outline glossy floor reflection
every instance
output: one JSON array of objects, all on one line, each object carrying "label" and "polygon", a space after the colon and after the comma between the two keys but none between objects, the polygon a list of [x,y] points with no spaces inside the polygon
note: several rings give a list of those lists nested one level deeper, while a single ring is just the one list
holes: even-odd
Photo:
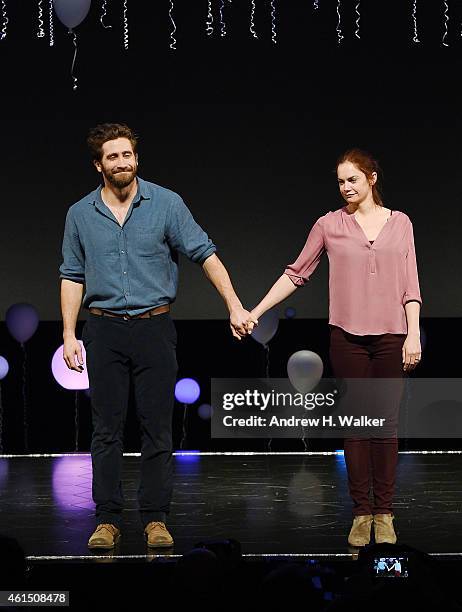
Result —
[{"label": "glossy floor reflection", "polygon": [[[174,549],[158,551],[163,556],[183,554],[204,538],[235,538],[241,542],[243,555],[284,554],[348,555],[347,536],[351,522],[351,508],[348,493],[343,455],[272,454],[176,455],[174,496],[168,526],[175,540]],[[140,458],[128,455],[124,459],[123,483],[126,502],[122,539],[117,549],[110,553],[87,550],[86,543],[94,527],[94,507],[91,497],[91,459],[88,454],[55,457],[13,457],[0,459],[0,531],[18,539],[29,557],[53,557],[82,556],[90,559],[119,557],[152,558],[155,551],[148,551],[143,539],[137,509],[136,495]],[[462,499],[462,454],[445,452],[440,454],[400,454],[395,510],[399,542],[432,553],[462,553],[461,505]]]}]

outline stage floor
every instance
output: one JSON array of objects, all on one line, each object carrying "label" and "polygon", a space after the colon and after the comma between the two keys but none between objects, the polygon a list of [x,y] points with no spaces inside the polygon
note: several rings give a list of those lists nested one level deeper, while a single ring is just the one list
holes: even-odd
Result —
[{"label": "stage floor", "polygon": [[[244,556],[283,555],[302,555],[332,558],[352,556],[346,540],[351,523],[351,505],[347,489],[346,472],[342,453],[175,453],[175,471],[174,492],[168,525],[176,544],[171,550],[150,551],[145,544],[136,504],[140,455],[124,455],[123,485],[126,502],[122,538],[115,551],[89,551],[86,543],[95,526],[94,507],[91,497],[91,457],[87,454],[44,456],[1,456],[0,461],[0,532],[17,538],[30,561],[120,559],[149,560],[158,555],[175,557],[189,551],[199,540],[213,538],[235,538],[240,542]],[[400,453],[395,504],[395,525],[399,542],[442,557],[462,558],[462,453],[457,451],[425,452]]]}]

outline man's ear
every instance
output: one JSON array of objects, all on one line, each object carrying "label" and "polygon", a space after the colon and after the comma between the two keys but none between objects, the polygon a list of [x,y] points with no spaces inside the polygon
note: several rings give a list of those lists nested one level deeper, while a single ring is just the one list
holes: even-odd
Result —
[{"label": "man's ear", "polygon": [[102,168],[101,163],[97,160],[93,160],[93,162],[98,172],[102,173]]}]

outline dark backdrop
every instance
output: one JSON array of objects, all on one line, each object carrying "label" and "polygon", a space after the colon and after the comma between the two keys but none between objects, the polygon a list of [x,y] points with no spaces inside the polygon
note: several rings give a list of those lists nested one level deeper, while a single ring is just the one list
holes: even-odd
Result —
[{"label": "dark backdrop", "polygon": [[[0,318],[12,302],[27,301],[38,307],[42,323],[28,345],[27,386],[30,450],[74,450],[74,394],[61,389],[51,376],[50,359],[61,340],[58,273],[64,217],[68,206],[98,185],[85,145],[86,130],[100,121],[125,121],[140,134],[140,176],[179,192],[216,244],[245,305],[253,306],[284,268],[296,258],[315,219],[341,205],[333,172],[337,156],[351,145],[367,148],[379,158],[384,172],[383,190],[386,206],[406,212],[413,221],[423,302],[422,321],[427,339],[424,359],[414,376],[459,376],[457,348],[461,325],[460,183],[461,101],[460,89],[462,3],[450,2],[447,47],[441,44],[444,33],[443,2],[418,0],[419,44],[413,43],[412,2],[397,0],[361,0],[361,41],[354,37],[354,0],[341,0],[343,44],[337,42],[337,16],[335,0],[319,0],[319,11],[313,12],[310,1],[276,0],[278,45],[272,44],[268,0],[256,0],[255,26],[260,39],[254,40],[249,32],[250,0],[225,2],[227,37],[205,35],[207,0],[174,0],[177,50],[170,50],[169,0],[150,2],[129,0],[129,51],[123,50],[122,0],[108,1],[107,30],[99,22],[101,3],[94,0],[88,19],[78,28],[77,91],[73,92],[70,74],[73,45],[65,29],[55,18],[55,47],[37,36],[37,3],[31,0],[8,1],[8,37],[0,42],[1,203]],[[178,325],[180,376],[195,376],[202,385],[202,396],[189,413],[187,448],[266,448],[264,441],[210,441],[207,423],[197,418],[197,405],[208,400],[210,377],[265,375],[264,349],[251,339],[241,346],[229,334],[224,306],[198,267],[182,259],[180,292],[173,313]],[[271,376],[284,376],[288,355],[305,347],[324,357],[328,376],[328,268],[325,256],[310,284],[287,302],[298,309],[295,321],[281,321],[279,332],[271,343]],[[0,324],[0,353],[9,359],[11,371],[2,384],[4,442],[7,452],[23,450],[22,352]],[[80,449],[88,451],[91,427],[88,397],[79,393]],[[128,417],[127,450],[140,448],[132,405]],[[182,407],[178,404],[175,416],[175,446],[182,438]],[[301,441],[273,441],[273,449],[286,446],[301,451]],[[212,1],[216,28],[219,2]],[[422,441],[422,447],[434,446],[438,441]]]},{"label": "dark backdrop", "polygon": [[[441,43],[444,30],[442,3],[418,1],[419,45],[412,42],[411,2],[362,0],[361,41],[354,38],[354,1],[341,1],[343,42],[338,45],[336,1],[320,0],[317,13],[309,1],[276,1],[278,45],[271,42],[268,0],[256,0],[255,27],[260,39],[254,40],[249,32],[250,0],[225,2],[227,37],[205,35],[207,1],[175,0],[177,51],[170,50],[169,1],[129,2],[129,51],[122,44],[122,0],[109,1],[106,21],[114,27],[104,30],[99,20],[101,3],[94,0],[89,16],[77,29],[79,51],[75,68],[79,89],[74,93],[69,72],[74,48],[65,28],[55,18],[55,46],[50,49],[46,38],[38,40],[36,1],[9,2],[8,36],[0,45],[1,76],[2,192],[0,317],[13,302],[26,301],[36,304],[42,320],[59,320],[57,273],[65,212],[72,203],[96,187],[99,180],[86,152],[85,137],[89,127],[103,121],[125,121],[140,134],[140,176],[179,192],[218,247],[244,303],[252,307],[289,262],[295,260],[315,219],[341,205],[333,171],[337,156],[349,146],[364,146],[377,156],[385,172],[383,188],[386,206],[406,212],[413,220],[423,300],[422,317],[460,317],[462,303],[460,285],[454,278],[462,264],[459,243],[461,225],[460,188],[461,96],[459,92],[462,4],[452,2],[446,48]],[[221,301],[194,264],[182,260],[180,289],[174,313],[177,318],[198,319],[223,318],[226,314]],[[309,287],[290,299],[301,317],[327,317],[327,262],[325,256]],[[213,0],[214,26],[218,28],[218,0]]]}]

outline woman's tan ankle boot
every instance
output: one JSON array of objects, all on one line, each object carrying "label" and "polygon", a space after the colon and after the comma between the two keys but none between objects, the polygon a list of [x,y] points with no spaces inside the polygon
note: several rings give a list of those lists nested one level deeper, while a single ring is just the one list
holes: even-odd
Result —
[{"label": "woman's tan ankle boot", "polygon": [[348,543],[352,546],[357,547],[364,546],[370,543],[371,527],[373,520],[372,514],[367,515],[361,515],[354,518],[352,526],[349,535],[348,539]]},{"label": "woman's tan ankle boot", "polygon": [[375,543],[380,544],[385,543],[396,544],[397,538],[393,525],[393,521],[394,517],[393,514],[375,514],[373,518],[374,524],[374,529]]}]

